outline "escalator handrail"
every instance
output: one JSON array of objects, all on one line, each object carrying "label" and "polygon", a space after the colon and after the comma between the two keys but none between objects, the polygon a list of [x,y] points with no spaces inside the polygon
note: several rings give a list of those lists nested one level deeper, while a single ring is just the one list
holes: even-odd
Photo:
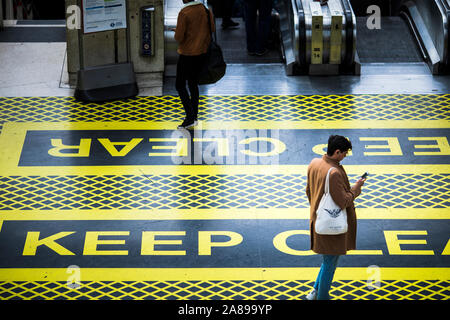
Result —
[{"label": "escalator handrail", "polygon": [[[435,0],[435,3],[439,9],[442,15],[443,20],[444,34],[444,44],[446,39],[448,41],[445,45],[442,60],[441,60],[444,65],[450,70],[450,15],[450,7],[449,3],[445,0]],[[445,23],[446,21],[447,25],[445,27]]]},{"label": "escalator handrail", "polygon": [[428,60],[429,58],[427,51],[421,37],[420,36],[418,31],[409,12],[409,11],[404,10],[406,11],[401,10],[399,13],[400,17],[403,17],[408,25],[415,39],[421,53],[423,60]]},{"label": "escalator handrail", "polygon": [[298,51],[299,58],[299,62],[300,66],[306,66],[306,28],[305,15],[302,1],[300,0],[295,0],[296,4],[296,8],[292,8],[297,12],[299,31],[298,29],[299,36]]},{"label": "escalator handrail", "polygon": [[[447,2],[442,0],[433,0],[433,2],[440,14],[444,35],[443,41],[445,46],[441,57],[441,54],[436,47],[435,39],[425,33],[427,35],[424,40],[419,33],[419,29],[416,25],[417,23],[412,15],[411,8],[415,8],[420,18],[421,15],[415,0],[405,0],[399,8],[399,15],[405,18],[420,48],[423,52],[422,54],[425,58],[427,60],[434,65],[438,64],[438,69],[431,71],[441,73],[441,65],[449,65],[450,59],[449,60],[450,41],[448,33],[448,29],[450,21],[450,17],[448,7],[449,7]],[[423,22],[425,29],[429,29],[424,20]],[[427,41],[428,45],[424,42]],[[429,51],[430,48],[433,51]]]},{"label": "escalator handrail", "polygon": [[446,12],[447,20],[447,51],[446,49],[447,55],[446,59],[444,61],[449,69],[450,67],[450,6],[447,0],[440,0],[441,3]]},{"label": "escalator handrail", "polygon": [[350,4],[349,4],[348,0],[341,0],[341,3],[343,7],[346,20],[346,51],[345,55],[344,64],[345,66],[349,66],[353,63],[354,57],[354,41],[355,41],[353,32],[356,27],[356,25],[354,25],[353,16]]},{"label": "escalator handrail", "polygon": [[450,6],[448,2],[444,0],[441,0],[441,2],[443,6],[446,10],[446,11],[450,11]]}]

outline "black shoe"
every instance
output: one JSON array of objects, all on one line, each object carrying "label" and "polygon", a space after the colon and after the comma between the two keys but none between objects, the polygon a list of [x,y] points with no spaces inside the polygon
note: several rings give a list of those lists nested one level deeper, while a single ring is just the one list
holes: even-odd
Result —
[{"label": "black shoe", "polygon": [[258,54],[256,52],[252,51],[247,51],[248,55],[251,56],[255,56]]},{"label": "black shoe", "polygon": [[191,120],[185,119],[182,124],[178,126],[178,129],[188,129],[194,127],[197,123],[197,121],[193,120]]},{"label": "black shoe", "polygon": [[230,20],[223,21],[222,24],[222,28],[224,29],[231,28],[235,28],[239,26],[239,23],[235,22],[230,19]]},{"label": "black shoe", "polygon": [[264,49],[264,50],[260,52],[258,52],[254,53],[258,56],[262,56],[268,53],[270,51],[268,49]]}]

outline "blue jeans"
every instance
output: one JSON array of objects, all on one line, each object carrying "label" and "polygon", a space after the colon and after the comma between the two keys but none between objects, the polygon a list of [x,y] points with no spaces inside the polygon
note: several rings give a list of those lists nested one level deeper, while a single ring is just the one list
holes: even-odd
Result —
[{"label": "blue jeans", "polygon": [[314,289],[316,289],[317,293],[317,300],[330,300],[329,292],[339,257],[339,255],[323,255],[323,262],[320,269],[317,279],[314,285]]}]

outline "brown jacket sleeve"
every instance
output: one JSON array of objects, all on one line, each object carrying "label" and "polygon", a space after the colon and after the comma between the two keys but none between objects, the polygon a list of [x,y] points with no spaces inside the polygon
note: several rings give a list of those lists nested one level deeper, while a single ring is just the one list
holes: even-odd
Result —
[{"label": "brown jacket sleeve", "polygon": [[307,171],[307,179],[306,190],[306,194],[308,198],[309,203],[311,204],[311,196],[310,181],[309,183],[310,177],[310,167],[311,167],[309,164]]},{"label": "brown jacket sleeve", "polygon": [[184,12],[180,11],[179,16],[178,14],[176,29],[175,33],[174,38],[178,43],[183,42],[184,38],[185,38],[186,28],[186,16],[182,13]]},{"label": "brown jacket sleeve", "polygon": [[356,189],[354,186],[351,188],[351,192],[353,192],[355,200],[361,193],[361,189]]},{"label": "brown jacket sleeve", "polygon": [[356,197],[353,191],[349,190],[342,176],[338,171],[339,170],[333,169],[330,174],[330,192],[331,196],[336,204],[342,209],[349,207],[353,202]]}]

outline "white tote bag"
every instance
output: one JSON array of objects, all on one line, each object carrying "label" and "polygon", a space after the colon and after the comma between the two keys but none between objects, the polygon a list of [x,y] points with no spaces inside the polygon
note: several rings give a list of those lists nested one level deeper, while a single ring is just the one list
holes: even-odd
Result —
[{"label": "white tote bag", "polygon": [[346,209],[342,210],[333,200],[329,191],[329,179],[330,173],[335,167],[331,167],[328,172],[326,177],[325,188],[325,192],[319,204],[319,206],[316,212],[317,216],[315,224],[315,231],[317,234],[328,235],[334,235],[346,233],[348,228],[347,221],[347,214]]}]

